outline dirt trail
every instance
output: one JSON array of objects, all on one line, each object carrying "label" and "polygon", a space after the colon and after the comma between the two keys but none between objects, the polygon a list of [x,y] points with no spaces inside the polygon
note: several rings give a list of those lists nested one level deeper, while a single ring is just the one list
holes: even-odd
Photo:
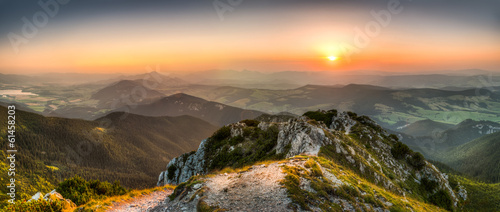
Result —
[{"label": "dirt trail", "polygon": [[[292,202],[287,196],[287,192],[281,182],[285,177],[282,167],[285,165],[303,165],[303,161],[295,161],[292,160],[282,163],[277,162],[269,164],[263,164],[255,165],[244,171],[238,172],[212,175],[207,178],[203,178],[204,182],[192,185],[192,189],[187,190],[187,193],[178,197],[172,201],[167,198],[164,204],[159,205],[152,210],[152,212],[176,212],[180,211],[185,212],[197,211],[198,205],[201,201],[211,206],[216,206],[227,211],[243,212],[244,211],[253,212],[268,211],[279,212],[292,210],[288,205]],[[203,189],[202,196],[199,195],[201,189]]]},{"label": "dirt trail", "polygon": [[240,173],[233,173],[225,175],[218,175],[208,179],[205,183],[209,191],[205,193],[206,197],[205,201],[211,205],[217,205],[222,208],[232,211],[289,211],[287,206],[290,202],[287,197],[286,190],[280,183],[285,176],[281,168],[283,164],[274,163],[266,165],[256,165],[247,171]]},{"label": "dirt trail", "polygon": [[139,212],[148,211],[153,208],[162,204],[166,197],[174,191],[171,189],[163,189],[165,190],[156,191],[148,194],[137,196],[133,198],[124,201],[118,202],[113,203],[106,212]]}]

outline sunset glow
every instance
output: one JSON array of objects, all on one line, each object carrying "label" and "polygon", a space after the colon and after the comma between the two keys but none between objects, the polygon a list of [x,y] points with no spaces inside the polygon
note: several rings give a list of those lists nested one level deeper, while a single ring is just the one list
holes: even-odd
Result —
[{"label": "sunset glow", "polygon": [[[70,13],[78,7],[62,7],[59,15],[51,19],[45,27],[38,29],[36,36],[17,46],[20,51],[14,52],[13,41],[6,35],[12,32],[22,36],[23,25],[22,16],[30,17],[31,13],[11,14],[10,24],[2,24],[0,43],[0,70],[5,73],[72,72],[142,72],[144,66],[159,65],[166,71],[197,71],[215,69],[250,70],[270,72],[294,70],[309,71],[321,71],[380,70],[400,72],[440,70],[456,70],[474,68],[490,70],[498,70],[500,66],[500,28],[494,26],[498,22],[488,16],[466,19],[459,15],[463,12],[446,12],[447,7],[442,6],[444,11],[436,12],[420,10],[414,4],[405,6],[403,12],[394,16],[386,27],[380,27],[376,35],[366,31],[367,24],[377,21],[370,12],[380,10],[379,4],[368,5],[319,3],[304,7],[300,4],[290,4],[286,10],[280,9],[282,5],[275,3],[265,7],[256,2],[239,6],[221,22],[211,4],[202,4],[198,6],[182,5],[182,13],[166,5],[137,9],[123,5],[124,12],[108,12],[103,8],[85,18]],[[33,11],[40,10],[35,3]],[[335,66],[327,61],[336,61]],[[102,7],[97,2],[95,7]],[[454,8],[460,11],[464,8]]]}]

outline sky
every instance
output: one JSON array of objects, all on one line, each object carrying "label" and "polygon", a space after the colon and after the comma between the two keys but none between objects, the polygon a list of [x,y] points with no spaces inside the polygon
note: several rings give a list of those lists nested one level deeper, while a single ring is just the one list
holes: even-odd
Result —
[{"label": "sky", "polygon": [[480,0],[476,1],[458,0],[312,0],[305,1],[291,0],[219,0],[211,1],[174,0],[43,0],[38,1],[16,0],[0,0],[0,73],[35,73],[58,72],[101,73],[146,73],[146,67],[159,66],[163,72],[183,72],[219,69],[224,70],[248,70],[266,72],[289,71],[329,71],[342,73],[357,70],[369,70],[412,73],[452,70],[477,69],[500,71],[500,0]]}]

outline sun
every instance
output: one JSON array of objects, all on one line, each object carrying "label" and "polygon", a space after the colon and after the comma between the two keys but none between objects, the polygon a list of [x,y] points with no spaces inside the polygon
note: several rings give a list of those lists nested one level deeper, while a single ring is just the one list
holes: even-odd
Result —
[{"label": "sun", "polygon": [[338,57],[334,56],[330,56],[326,57],[331,61],[334,61],[338,59]]}]

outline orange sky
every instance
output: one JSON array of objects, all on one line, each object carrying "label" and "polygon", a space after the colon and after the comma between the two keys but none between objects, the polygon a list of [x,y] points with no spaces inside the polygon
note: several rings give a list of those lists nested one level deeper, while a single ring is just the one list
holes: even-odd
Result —
[{"label": "orange sky", "polygon": [[[144,72],[144,66],[160,65],[163,71],[197,71],[213,69],[222,69],[266,71],[326,71],[377,70],[401,72],[435,70],[453,70],[475,68],[490,70],[500,70],[500,33],[489,26],[458,22],[452,19],[435,19],[417,11],[409,11],[410,16],[394,15],[392,21],[375,36],[371,37],[367,46],[351,52],[350,59],[346,58],[346,52],[341,50],[343,46],[349,45],[354,46],[356,34],[354,27],[362,28],[373,19],[370,15],[370,10],[359,8],[326,8],[313,7],[299,11],[291,10],[261,10],[257,12],[243,9],[224,21],[208,19],[202,15],[164,14],[156,13],[139,16],[120,14],[98,16],[86,19],[77,19],[64,22],[55,22],[40,30],[36,37],[30,39],[28,44],[21,45],[17,54],[13,51],[11,43],[4,37],[0,41],[0,73],[72,72],[112,72],[131,73]],[[327,56],[339,57],[338,61],[328,61]],[[421,19],[413,19],[421,15]]]}]

